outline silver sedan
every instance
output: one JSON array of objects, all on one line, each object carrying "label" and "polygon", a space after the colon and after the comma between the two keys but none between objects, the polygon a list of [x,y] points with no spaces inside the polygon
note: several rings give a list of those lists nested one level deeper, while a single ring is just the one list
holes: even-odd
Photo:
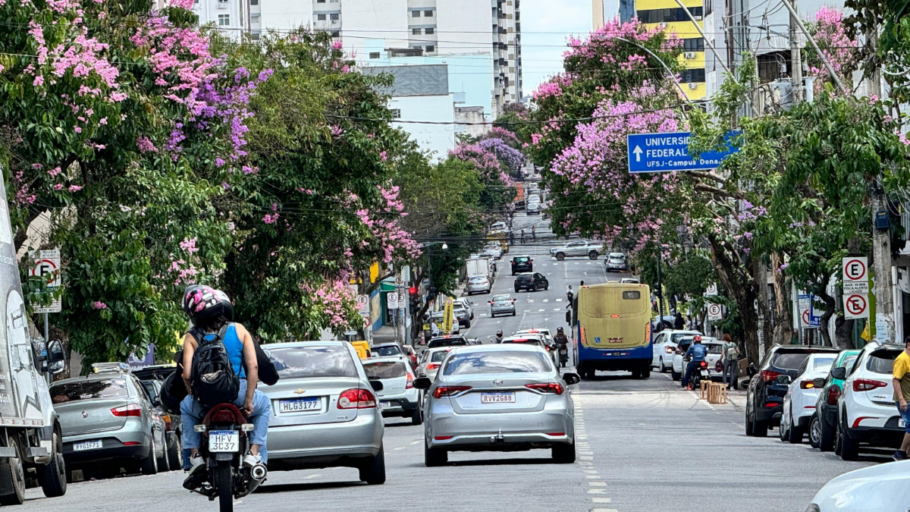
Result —
[{"label": "silver sedan", "polygon": [[414,387],[427,390],[424,406],[425,424],[425,466],[445,465],[450,451],[519,451],[544,448],[550,449],[554,460],[561,463],[575,462],[574,407],[566,386],[579,382],[579,375],[571,373],[560,374],[543,348],[510,344],[465,347],[451,352],[446,356],[434,382],[425,377],[414,380]]},{"label": "silver sedan", "polygon": [[490,302],[491,308],[491,318],[502,314],[516,316],[515,299],[508,294],[503,294],[499,295],[495,295]]}]

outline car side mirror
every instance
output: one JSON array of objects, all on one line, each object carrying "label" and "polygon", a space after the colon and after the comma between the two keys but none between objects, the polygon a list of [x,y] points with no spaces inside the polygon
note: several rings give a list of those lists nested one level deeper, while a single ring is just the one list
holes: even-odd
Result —
[{"label": "car side mirror", "polygon": [[789,385],[792,381],[792,380],[789,375],[781,375],[777,377],[776,382],[779,384],[785,385]]},{"label": "car side mirror", "polygon": [[747,374],[751,377],[758,373],[757,367],[756,367],[754,363],[750,363],[747,369]]},{"label": "car side mirror", "polygon": [[371,385],[371,386],[374,391],[382,391],[384,387],[382,382],[378,380],[371,380],[369,381]]},{"label": "car side mirror", "polygon": [[846,367],[838,367],[831,370],[831,376],[835,379],[842,380],[846,380]]},{"label": "car side mirror", "polygon": [[417,389],[421,389],[425,390],[429,388],[432,384],[431,380],[428,377],[424,376],[423,377],[419,377],[412,382],[413,387]]},{"label": "car side mirror", "polygon": [[562,376],[563,380],[565,381],[567,385],[571,385],[576,384],[580,381],[580,376],[575,373],[564,373]]},{"label": "car side mirror", "polygon": [[62,342],[59,340],[53,340],[47,345],[48,359],[48,363],[47,367],[50,374],[55,375],[61,373],[65,370],[65,356],[63,351]]},{"label": "car side mirror", "polygon": [[813,387],[817,389],[820,389],[824,387],[826,382],[826,379],[822,378],[817,378],[813,380]]}]

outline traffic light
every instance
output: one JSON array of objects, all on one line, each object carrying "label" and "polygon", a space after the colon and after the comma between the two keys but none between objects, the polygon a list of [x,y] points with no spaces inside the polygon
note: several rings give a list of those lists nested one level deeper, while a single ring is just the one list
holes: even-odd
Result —
[{"label": "traffic light", "polygon": [[419,307],[419,303],[418,288],[412,285],[408,290],[409,295],[409,299],[410,311],[417,311]]}]

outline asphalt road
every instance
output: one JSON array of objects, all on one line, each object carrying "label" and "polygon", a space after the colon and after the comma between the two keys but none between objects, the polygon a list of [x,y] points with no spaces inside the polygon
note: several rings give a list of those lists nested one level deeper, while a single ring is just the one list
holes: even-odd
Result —
[{"label": "asphalt road", "polygon": [[[829,453],[822,454],[807,445],[782,444],[773,432],[763,440],[744,436],[742,392],[734,393],[727,405],[709,405],[671,381],[668,374],[652,373],[650,380],[632,380],[628,373],[598,373],[596,379],[571,387],[577,414],[578,461],[571,465],[551,464],[548,450],[513,453],[454,453],[445,467],[427,468],[423,464],[422,428],[396,418],[387,420],[384,440],[388,482],[378,487],[359,483],[356,470],[346,468],[272,473],[260,491],[235,503],[235,510],[299,511],[395,511],[412,509],[491,511],[747,512],[803,511],[816,491],[829,479],[847,471],[889,459],[869,457],[849,464]],[[535,259],[535,270],[548,275],[550,290],[518,294],[518,315],[491,319],[484,296],[475,296],[478,307],[470,333],[485,342],[500,328],[508,334],[520,328],[564,326],[566,285],[604,282],[603,261],[573,258],[560,263],[548,256],[548,246],[514,246],[499,268],[505,269],[496,280],[493,292],[512,292],[512,278],[508,274],[508,256],[527,253]],[[217,510],[217,505],[181,489],[182,472],[149,476],[132,476],[73,484],[63,498],[45,499],[39,489],[28,490],[28,502],[18,510],[74,512],[96,510]],[[515,227],[539,222],[538,233],[545,233],[545,221],[518,216]]]}]

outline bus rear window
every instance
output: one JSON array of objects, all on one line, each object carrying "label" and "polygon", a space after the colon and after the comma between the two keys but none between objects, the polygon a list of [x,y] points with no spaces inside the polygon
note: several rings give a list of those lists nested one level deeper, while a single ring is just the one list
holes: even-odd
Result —
[{"label": "bus rear window", "polygon": [[623,291],[622,294],[622,298],[625,300],[638,300],[642,297],[640,291]]}]

